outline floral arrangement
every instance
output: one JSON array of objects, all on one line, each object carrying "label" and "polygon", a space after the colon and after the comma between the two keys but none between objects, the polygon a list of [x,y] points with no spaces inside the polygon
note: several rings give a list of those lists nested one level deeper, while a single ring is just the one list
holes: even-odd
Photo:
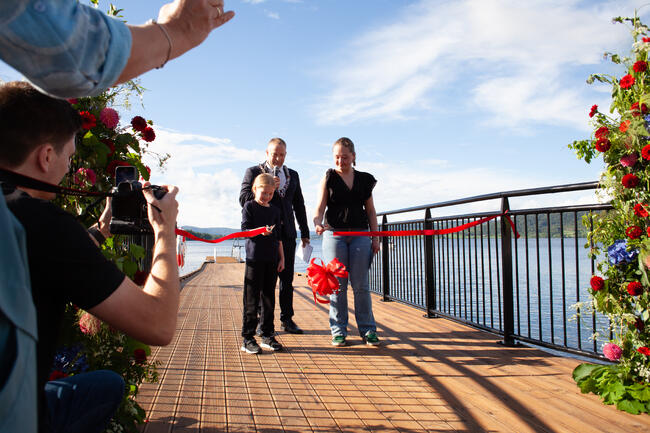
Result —
[{"label": "floral arrangement", "polygon": [[[120,103],[128,107],[129,96],[134,92],[141,93],[140,87],[134,82],[105,91],[99,96],[69,100],[73,107],[78,110],[83,119],[82,130],[77,138],[76,151],[72,159],[70,172],[62,182],[63,186],[87,190],[109,192],[114,186],[115,167],[124,165],[135,166],[138,170],[142,180],[149,180],[150,168],[144,165],[142,159],[145,154],[156,156],[161,167],[170,155],[158,155],[148,149],[156,137],[152,122],[136,115],[125,125],[121,124],[120,114],[115,107]],[[110,369],[121,375],[126,383],[125,395],[121,405],[106,431],[111,432],[136,432],[145,419],[145,412],[135,401],[140,383],[157,381],[156,364],[147,359],[151,352],[149,347],[112,328],[89,313],[69,304],[66,313],[66,326],[59,351],[52,367],[50,380],[91,370]],[[148,274],[145,263],[146,250],[126,236],[113,235],[101,246],[103,254],[137,284],[144,285]],[[104,208],[104,199],[72,196],[58,196],[56,203],[73,214],[86,226],[91,226],[97,221]]]},{"label": "floral arrangement", "polygon": [[578,157],[588,162],[601,155],[606,165],[600,181],[602,191],[611,199],[612,211],[587,216],[585,223],[593,221],[593,229],[589,234],[591,256],[597,260],[597,275],[593,275],[589,283],[593,309],[608,316],[613,339],[602,347],[603,356],[614,363],[606,365],[580,364],[572,375],[583,393],[591,392],[600,395],[605,404],[615,404],[617,408],[634,414],[650,412],[650,331],[650,241],[650,74],[648,59],[650,44],[648,29],[636,15],[632,18],[616,17],[613,22],[629,24],[634,42],[629,58],[606,52],[605,57],[614,63],[625,68],[620,77],[602,74],[592,74],[587,83],[599,82],[612,85],[612,103],[607,113],[594,104],[588,112],[595,130],[593,138],[574,142],[568,146],[574,149]]}]

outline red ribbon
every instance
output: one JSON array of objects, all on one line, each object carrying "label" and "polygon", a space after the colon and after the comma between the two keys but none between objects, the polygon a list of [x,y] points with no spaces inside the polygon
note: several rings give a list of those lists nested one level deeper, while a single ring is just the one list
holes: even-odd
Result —
[{"label": "red ribbon", "polygon": [[184,230],[180,229],[175,229],[175,233],[178,235],[184,236],[191,239],[207,243],[218,243],[229,239],[236,238],[242,238],[253,237],[264,233],[267,231],[265,227],[260,227],[260,228],[248,231],[237,232],[224,236],[220,238],[211,240],[200,238]]},{"label": "red ribbon", "polygon": [[445,229],[408,230],[384,231],[337,231],[333,232],[333,236],[404,236],[427,235],[441,235],[459,232],[489,221],[498,217],[504,217],[509,223],[516,238],[520,237],[519,233],[516,230],[515,226],[506,211],[505,213],[484,218],[464,224],[458,226]]},{"label": "red ribbon", "polygon": [[312,289],[315,303],[321,303],[326,304],[330,302],[328,299],[322,299],[316,296],[323,297],[338,293],[339,291],[339,283],[336,277],[347,278],[348,273],[343,264],[336,258],[335,258],[325,266],[323,261],[319,259],[322,265],[315,263],[316,258],[312,258],[307,269],[307,280],[309,285]]}]

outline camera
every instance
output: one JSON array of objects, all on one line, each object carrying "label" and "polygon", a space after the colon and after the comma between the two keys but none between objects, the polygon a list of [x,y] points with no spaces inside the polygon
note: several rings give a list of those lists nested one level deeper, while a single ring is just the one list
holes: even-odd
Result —
[{"label": "camera", "polygon": [[[112,202],[111,206],[112,214],[112,218],[110,224],[110,231],[114,234],[149,234],[153,233],[153,229],[148,219],[147,208],[147,203],[144,196],[142,184],[138,180],[139,177],[137,168],[133,166],[117,166],[115,173],[115,187],[111,190]],[[159,186],[151,185],[150,187],[156,199],[160,199],[166,194],[166,190]]]}]

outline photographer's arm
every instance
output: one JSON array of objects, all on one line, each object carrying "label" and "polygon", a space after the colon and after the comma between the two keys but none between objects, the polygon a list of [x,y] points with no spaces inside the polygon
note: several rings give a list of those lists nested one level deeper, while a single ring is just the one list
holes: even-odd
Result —
[{"label": "photographer's arm", "polygon": [[56,97],[65,98],[96,95],[113,85],[128,81],[177,57],[202,43],[214,29],[224,24],[234,17],[234,11],[223,12],[223,0],[177,0],[162,7],[158,15],[158,22],[162,24],[169,35],[170,43],[160,27],[153,23],[137,26],[128,26],[119,19],[111,17],[92,7],[73,0],[51,0],[44,2],[21,0],[5,1],[0,1],[0,57],[43,91]]},{"label": "photographer's arm", "polygon": [[89,311],[94,315],[142,342],[154,345],[165,345],[170,343],[175,331],[179,299],[180,284],[175,254],[176,242],[175,228],[178,211],[178,204],[175,197],[179,189],[170,186],[166,195],[159,200],[155,199],[150,190],[144,191],[147,201],[159,208],[159,212],[149,205],[149,219],[154,230],[155,240],[151,272],[143,288],[138,286],[128,278],[125,278],[116,291],[105,300]]}]

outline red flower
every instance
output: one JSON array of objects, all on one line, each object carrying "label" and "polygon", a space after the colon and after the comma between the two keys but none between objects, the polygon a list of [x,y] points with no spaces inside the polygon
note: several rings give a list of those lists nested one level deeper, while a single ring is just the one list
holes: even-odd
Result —
[{"label": "red flower", "polygon": [[591,280],[590,281],[591,288],[595,291],[597,291],[601,290],[604,286],[604,279],[598,276],[592,276]]},{"label": "red flower", "polygon": [[642,40],[645,43],[649,43],[650,41],[650,37],[643,37]]},{"label": "red flower", "polygon": [[619,130],[622,132],[626,132],[628,129],[631,122],[630,120],[627,120],[620,123]]},{"label": "red flower", "polygon": [[600,152],[605,152],[610,149],[611,143],[607,138],[599,138],[594,145],[596,149]]},{"label": "red flower", "polygon": [[156,136],[154,130],[150,127],[146,127],[142,133],[142,137],[145,141],[150,142],[154,141]]},{"label": "red flower", "polygon": [[101,326],[101,321],[96,317],[86,312],[79,319],[78,324],[81,332],[87,335],[95,335],[100,330]]},{"label": "red flower", "polygon": [[645,328],[645,325],[643,321],[640,317],[637,317],[634,325],[636,329],[640,332],[643,332]]},{"label": "red flower", "polygon": [[646,356],[650,356],[650,348],[644,346],[638,348],[637,351],[638,352]]},{"label": "red flower", "polygon": [[627,284],[627,292],[632,296],[636,296],[640,295],[643,291],[643,287],[641,283],[637,281],[633,281]]},{"label": "red flower", "polygon": [[59,380],[57,379],[68,377],[68,374],[65,373],[59,370],[53,370],[48,379],[48,381],[50,381]]},{"label": "red flower", "polygon": [[140,116],[136,116],[132,118],[131,123],[133,129],[137,131],[142,132],[148,127],[146,120],[142,117]]},{"label": "red flower", "polygon": [[110,151],[107,155],[107,157],[109,157],[113,155],[115,151],[115,146],[113,142],[111,140],[107,139],[101,139],[100,141],[108,147]]},{"label": "red flower", "polygon": [[592,117],[597,113],[598,107],[597,105],[593,105],[591,108],[589,115],[589,117]]},{"label": "red flower", "polygon": [[131,165],[128,162],[116,160],[112,160],[108,165],[106,169],[106,171],[110,176],[114,177],[115,175],[115,170],[117,166],[127,166]]},{"label": "red flower", "polygon": [[89,130],[96,126],[96,120],[95,116],[87,111],[81,111],[79,113],[82,119],[82,128],[86,130]]},{"label": "red flower", "polygon": [[610,361],[614,361],[619,360],[622,354],[622,349],[617,345],[613,343],[606,343],[603,347],[603,353],[607,359],[608,358]]},{"label": "red flower", "polygon": [[647,70],[647,63],[644,61],[636,61],[633,66],[633,70],[638,73],[639,73],[643,72]]},{"label": "red flower", "polygon": [[631,239],[635,239],[639,238],[642,234],[643,232],[641,228],[635,225],[628,227],[625,232],[627,236]]},{"label": "red flower", "polygon": [[647,210],[647,204],[643,203],[637,203],[634,207],[634,213],[636,216],[645,218],[649,216],[649,214]]},{"label": "red flower", "polygon": [[78,99],[74,98],[67,99],[67,101],[72,105],[74,105],[78,103]]},{"label": "red flower", "polygon": [[642,157],[647,160],[650,160],[650,144],[645,146],[644,146],[642,150]]},{"label": "red flower", "polygon": [[620,163],[625,167],[631,167],[635,165],[638,160],[638,156],[636,153],[632,153],[622,156],[620,159]]},{"label": "red flower", "polygon": [[114,129],[119,123],[119,115],[115,109],[109,107],[105,107],[100,113],[100,119],[105,126],[110,129]]},{"label": "red flower", "polygon": [[607,127],[603,126],[601,127],[595,132],[595,136],[597,139],[604,138],[609,134],[609,130]]},{"label": "red flower", "polygon": [[638,177],[633,174],[630,173],[625,175],[622,179],[622,183],[625,188],[632,188],[636,187],[639,183],[640,181]]},{"label": "red flower", "polygon": [[644,103],[641,104],[641,112],[639,112],[639,104],[638,102],[631,104],[632,115],[636,117],[640,116],[641,114],[645,114],[648,112],[648,108],[646,104]]},{"label": "red flower", "polygon": [[135,272],[133,280],[134,283],[142,287],[145,283],[149,274],[150,273],[143,271],[139,270]]},{"label": "red flower", "polygon": [[82,185],[86,182],[90,183],[90,185],[95,185],[96,181],[96,173],[91,169],[82,167],[78,169],[73,178],[74,179],[74,183],[78,185]]},{"label": "red flower", "polygon": [[621,78],[620,83],[620,87],[623,89],[627,89],[631,87],[635,83],[635,79],[633,76],[628,74]]},{"label": "red flower", "polygon": [[141,364],[145,363],[147,359],[147,356],[145,350],[141,348],[138,348],[133,351],[133,355],[136,363]]}]

